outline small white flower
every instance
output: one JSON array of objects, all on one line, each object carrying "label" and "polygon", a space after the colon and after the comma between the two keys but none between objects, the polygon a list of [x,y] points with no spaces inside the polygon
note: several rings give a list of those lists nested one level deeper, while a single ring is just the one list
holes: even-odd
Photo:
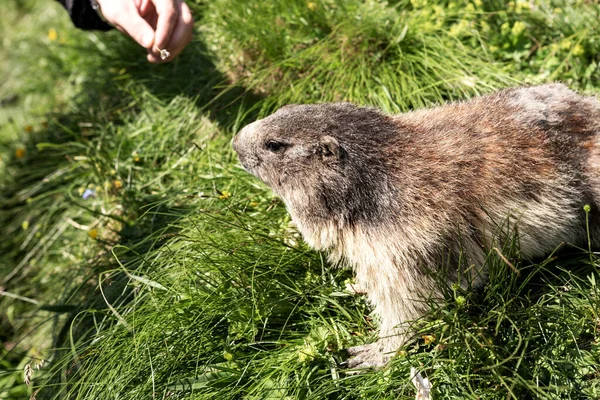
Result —
[{"label": "small white flower", "polygon": [[31,379],[33,374],[33,370],[30,364],[31,363],[29,363],[25,365],[24,370],[24,380],[25,384],[29,386],[31,383]]},{"label": "small white flower", "polygon": [[432,398],[430,393],[432,385],[427,378],[423,378],[421,374],[417,370],[417,369],[411,366],[411,373],[412,381],[417,390],[416,400],[431,400]]}]

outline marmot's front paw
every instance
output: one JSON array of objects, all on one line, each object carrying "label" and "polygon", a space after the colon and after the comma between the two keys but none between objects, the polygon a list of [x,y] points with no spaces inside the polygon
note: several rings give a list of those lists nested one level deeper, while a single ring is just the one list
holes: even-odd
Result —
[{"label": "marmot's front paw", "polygon": [[377,368],[385,366],[392,357],[394,353],[384,353],[380,342],[375,342],[375,343],[353,347],[347,349],[348,354],[353,357],[347,361],[348,368],[356,369],[365,368]]}]

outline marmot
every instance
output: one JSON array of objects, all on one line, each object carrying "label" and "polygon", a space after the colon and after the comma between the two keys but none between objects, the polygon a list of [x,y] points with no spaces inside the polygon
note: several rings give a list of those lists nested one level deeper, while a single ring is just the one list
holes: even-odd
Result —
[{"label": "marmot", "polygon": [[[310,246],[327,252],[332,262],[344,262],[355,270],[357,284],[364,289],[381,321],[379,340],[375,343],[350,349],[349,367],[368,367],[384,365],[405,339],[405,322],[422,317],[426,307],[421,298],[434,298],[441,293],[431,272],[445,272],[449,283],[463,276],[458,269],[459,259],[476,268],[469,276],[471,285],[484,284],[487,274],[482,269],[488,251],[503,235],[501,226],[508,219],[517,224],[521,253],[527,258],[545,256],[563,241],[587,247],[586,215],[584,205],[589,205],[592,246],[600,244],[600,220],[597,214],[600,197],[600,104],[595,98],[580,96],[560,83],[539,86],[511,88],[470,100],[397,115],[387,115],[374,108],[365,108],[346,103],[285,106],[270,116],[246,126],[234,137],[233,146],[244,167],[271,187],[283,200],[294,221]],[[441,267],[455,264],[454,270]]]}]

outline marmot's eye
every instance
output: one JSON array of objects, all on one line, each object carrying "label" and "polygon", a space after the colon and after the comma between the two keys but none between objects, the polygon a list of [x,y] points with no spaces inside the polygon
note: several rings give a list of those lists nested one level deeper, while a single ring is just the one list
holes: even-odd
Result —
[{"label": "marmot's eye", "polygon": [[266,142],[265,146],[269,151],[273,152],[277,152],[284,148],[286,144],[272,140],[270,140]]}]

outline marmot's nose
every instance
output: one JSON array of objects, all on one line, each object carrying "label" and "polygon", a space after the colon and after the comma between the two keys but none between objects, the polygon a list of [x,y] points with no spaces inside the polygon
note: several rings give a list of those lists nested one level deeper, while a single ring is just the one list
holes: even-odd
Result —
[{"label": "marmot's nose", "polygon": [[234,138],[232,144],[234,150],[240,157],[245,150],[247,152],[251,150],[252,143],[256,143],[257,139],[255,132],[259,124],[263,120],[259,120],[245,126],[241,131],[240,130]]}]

